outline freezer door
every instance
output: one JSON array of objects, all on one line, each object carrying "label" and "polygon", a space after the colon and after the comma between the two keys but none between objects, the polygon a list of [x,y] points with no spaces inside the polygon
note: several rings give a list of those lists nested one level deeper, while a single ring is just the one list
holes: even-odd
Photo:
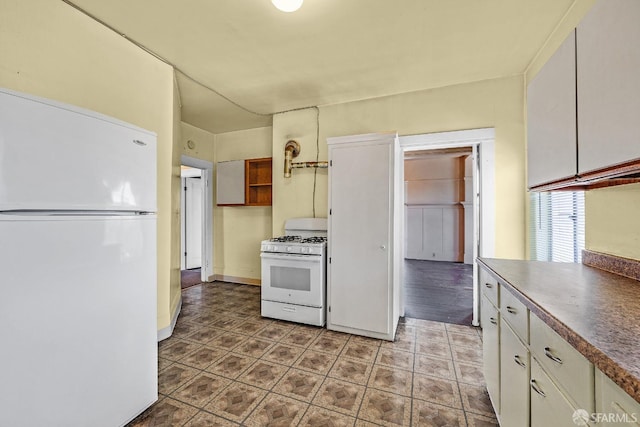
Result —
[{"label": "freezer door", "polygon": [[0,270],[2,274],[0,306],[0,379],[0,426],[99,427],[123,426],[157,399],[156,221],[154,216],[108,217],[25,217],[0,215]]},{"label": "freezer door", "polygon": [[16,93],[0,90],[0,210],[97,210],[156,211],[156,139],[154,134],[102,115],[62,104],[33,99]]}]

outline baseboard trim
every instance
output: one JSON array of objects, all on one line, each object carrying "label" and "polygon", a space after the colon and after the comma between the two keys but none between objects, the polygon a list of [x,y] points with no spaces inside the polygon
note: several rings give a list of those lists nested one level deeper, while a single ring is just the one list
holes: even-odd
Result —
[{"label": "baseboard trim", "polygon": [[223,281],[233,283],[261,286],[261,280],[259,279],[246,278],[233,276],[222,275],[218,274],[214,274],[213,279],[215,281]]},{"label": "baseboard trim", "polygon": [[157,341],[159,342],[171,337],[181,310],[182,304],[182,297],[180,297],[170,325],[158,331],[157,336]]}]

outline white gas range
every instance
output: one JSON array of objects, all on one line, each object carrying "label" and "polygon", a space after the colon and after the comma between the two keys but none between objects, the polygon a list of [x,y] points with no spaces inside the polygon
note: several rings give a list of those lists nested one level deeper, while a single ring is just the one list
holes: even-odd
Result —
[{"label": "white gas range", "polygon": [[296,218],[285,221],[285,235],[261,242],[261,277],[262,281],[261,294],[261,316],[320,326],[324,326],[326,317],[325,311],[326,289],[326,250],[327,222],[326,218]]}]

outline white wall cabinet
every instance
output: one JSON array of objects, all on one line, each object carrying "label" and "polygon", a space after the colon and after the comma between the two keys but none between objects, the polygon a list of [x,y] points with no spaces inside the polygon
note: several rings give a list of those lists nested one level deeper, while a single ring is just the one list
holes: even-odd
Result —
[{"label": "white wall cabinet", "polygon": [[549,189],[591,183],[603,179],[628,175],[640,172],[640,80],[637,73],[640,68],[640,24],[640,3],[636,0],[599,0],[592,9],[530,83],[527,92],[528,188]]},{"label": "white wall cabinet", "polygon": [[530,83],[527,92],[527,133],[528,187],[532,187],[552,181],[575,177],[577,169],[576,96],[575,31],[573,31]]},{"label": "white wall cabinet", "polygon": [[401,188],[398,141],[396,134],[371,134],[349,137],[329,138],[329,206],[328,235],[329,255],[327,293],[328,306],[327,321],[328,329],[389,340],[393,340],[399,316],[399,260],[400,247],[397,221],[400,210],[395,199]]},{"label": "white wall cabinet", "polygon": [[580,142],[578,160],[578,170],[580,174],[640,158],[640,80],[638,76],[640,65],[640,3],[636,0],[599,0],[577,27],[577,47],[578,127]]},{"label": "white wall cabinet", "polygon": [[415,205],[406,207],[406,258],[411,259],[461,262],[464,256],[463,233],[463,220],[464,210],[461,205]]},{"label": "white wall cabinet", "polygon": [[216,165],[216,195],[217,205],[245,205],[245,160],[235,160],[231,161],[218,162]]}]

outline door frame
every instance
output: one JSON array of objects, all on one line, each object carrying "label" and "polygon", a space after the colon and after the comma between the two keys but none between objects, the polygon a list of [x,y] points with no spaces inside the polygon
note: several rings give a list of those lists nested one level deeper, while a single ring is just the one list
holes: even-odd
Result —
[{"label": "door frame", "polygon": [[[475,260],[478,256],[493,257],[495,252],[495,128],[482,128],[476,129],[403,136],[399,136],[401,159],[400,174],[404,182],[404,153],[410,151],[449,148],[472,147],[474,159],[473,165],[474,197],[473,213],[474,218],[473,271],[473,317],[472,324],[478,327],[480,323],[480,290],[478,268]],[[397,217],[400,222],[399,232],[401,236],[400,254],[400,263],[399,267],[401,276],[400,309],[401,317],[405,312],[404,289],[404,244],[405,240],[404,191],[400,191],[396,199],[402,214]]]},{"label": "door frame", "polygon": [[213,262],[214,257],[213,246],[213,193],[212,189],[213,177],[213,163],[211,162],[184,155],[181,155],[181,165],[189,166],[201,170],[202,187],[203,191],[202,200],[202,219],[203,221],[202,228],[204,235],[202,241],[202,257],[201,280],[208,283],[213,276],[214,267]]}]

